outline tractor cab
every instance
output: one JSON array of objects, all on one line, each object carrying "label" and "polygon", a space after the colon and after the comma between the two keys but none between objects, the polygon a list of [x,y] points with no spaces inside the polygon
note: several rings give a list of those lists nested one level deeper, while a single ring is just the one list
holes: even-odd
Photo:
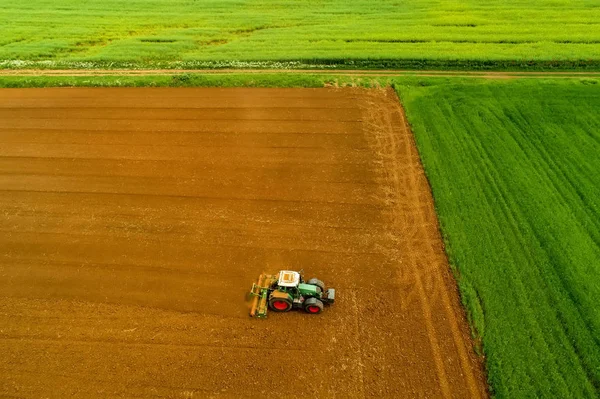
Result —
[{"label": "tractor cab", "polygon": [[277,283],[279,287],[298,287],[301,281],[301,276],[299,272],[291,271],[284,271],[279,272],[279,278]]},{"label": "tractor cab", "polygon": [[320,285],[314,281],[310,281],[306,284],[303,280],[301,272],[289,271],[280,271],[278,281],[277,283],[279,291],[285,291],[295,296],[299,293],[305,297],[318,297],[319,299],[323,290],[322,284],[319,280]]},{"label": "tractor cab", "polygon": [[298,287],[302,281],[302,277],[299,272],[282,270],[279,274],[274,277],[271,287],[272,291],[277,291],[287,293],[295,297],[298,295]]}]

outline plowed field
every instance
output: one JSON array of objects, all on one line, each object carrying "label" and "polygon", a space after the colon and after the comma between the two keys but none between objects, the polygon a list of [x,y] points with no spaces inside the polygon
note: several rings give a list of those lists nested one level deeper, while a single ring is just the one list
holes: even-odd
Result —
[{"label": "plowed field", "polygon": [[[291,397],[486,397],[481,365],[473,352],[466,323],[442,245],[427,180],[395,94],[384,90],[342,89],[4,89],[0,95],[0,397],[253,397],[275,394]],[[337,303],[318,317],[301,313],[271,314],[267,320],[249,319],[244,295],[260,272],[275,272],[282,268],[301,269],[337,288]]]}]

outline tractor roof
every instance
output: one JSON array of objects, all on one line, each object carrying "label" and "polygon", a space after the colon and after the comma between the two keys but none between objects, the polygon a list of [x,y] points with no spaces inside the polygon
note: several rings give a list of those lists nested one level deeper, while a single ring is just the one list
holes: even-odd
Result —
[{"label": "tractor roof", "polygon": [[293,271],[289,271],[283,270],[284,271],[280,271],[279,276],[278,285],[284,287],[294,287],[298,286],[300,279],[300,274],[297,272]]}]

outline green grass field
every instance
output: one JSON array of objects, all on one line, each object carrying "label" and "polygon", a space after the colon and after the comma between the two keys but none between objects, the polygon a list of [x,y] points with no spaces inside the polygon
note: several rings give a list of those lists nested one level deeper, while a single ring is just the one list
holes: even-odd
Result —
[{"label": "green grass field", "polygon": [[446,245],[471,322],[482,339],[491,388],[498,398],[597,398],[600,390],[600,219],[600,82],[596,80],[542,81],[474,81],[424,80],[410,83],[399,81],[397,85],[415,134],[426,171],[431,183]]},{"label": "green grass field", "polygon": [[524,68],[600,68],[600,3],[596,0],[444,0],[380,1],[308,0],[293,2],[282,0],[87,0],[3,0],[0,5],[0,67],[187,67],[287,67],[328,64],[340,67],[469,68],[515,69]]}]

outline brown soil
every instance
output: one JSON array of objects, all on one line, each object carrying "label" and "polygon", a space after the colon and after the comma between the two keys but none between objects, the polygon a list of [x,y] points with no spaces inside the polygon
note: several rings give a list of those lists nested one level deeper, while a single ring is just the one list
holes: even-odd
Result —
[{"label": "brown soil", "polygon": [[[394,91],[349,89],[3,89],[0,96],[0,396],[17,397],[256,397],[275,394],[290,397],[429,397],[479,398],[487,396],[480,360],[474,355],[467,325],[443,249],[430,191],[411,135]],[[337,288],[337,303],[317,317],[302,313],[270,314],[267,320],[249,319],[244,295],[261,272],[276,272],[282,268],[301,269]]]}]

